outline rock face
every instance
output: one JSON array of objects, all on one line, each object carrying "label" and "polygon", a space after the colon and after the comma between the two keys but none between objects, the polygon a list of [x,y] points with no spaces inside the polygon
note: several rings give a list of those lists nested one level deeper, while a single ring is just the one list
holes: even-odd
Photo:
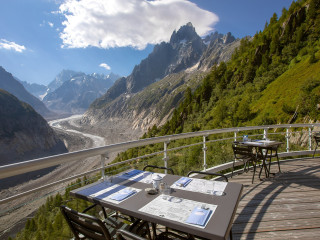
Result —
[{"label": "rock face", "polygon": [[231,58],[233,51],[239,46],[240,42],[241,41],[234,39],[236,38],[232,36],[230,32],[225,35],[220,34],[217,32],[215,32],[205,38],[204,40],[207,45],[207,47],[205,51],[202,55],[200,59],[198,69],[201,70],[205,71],[210,69],[215,63],[218,63],[222,61],[226,62],[227,61]]},{"label": "rock face", "polygon": [[82,73],[70,70],[62,70],[55,78],[54,80],[49,83],[48,88],[48,93],[53,92],[58,88],[65,82],[71,79],[74,75],[80,74]]},{"label": "rock face", "polygon": [[142,60],[139,65],[135,66],[131,74],[126,78],[119,79],[114,86],[110,88],[104,96],[92,105],[102,105],[101,101],[105,103],[108,102],[125,93],[127,94],[136,93],[140,91],[147,86],[161,79],[167,75],[172,73],[176,73],[192,66],[197,63],[206,47],[201,38],[197,34],[191,23],[189,23],[181,28],[176,32],[175,30],[172,35],[169,43],[162,42],[162,43],[155,46],[153,51],[146,59]]},{"label": "rock face", "polygon": [[45,117],[51,115],[51,113],[41,101],[27,91],[26,90],[21,83],[14,78],[11,73],[7,72],[5,69],[0,66],[0,89],[3,89],[7,91],[15,96],[20,100],[25,102],[29,104],[39,113],[43,116]]},{"label": "rock face", "polygon": [[1,101],[0,110],[0,165],[11,164],[19,161],[54,152],[66,152],[64,145],[57,137],[54,132],[43,118],[28,104],[18,100],[17,98],[6,91],[0,89],[0,97]]},{"label": "rock face", "polygon": [[187,87],[194,89],[197,87],[205,72],[209,70],[214,64],[230,59],[233,50],[240,44],[240,40],[233,37],[230,33],[223,35],[216,32],[203,39],[199,37],[191,23],[189,23],[173,33],[169,43],[162,43],[155,46],[153,52],[137,66],[127,78],[118,79],[114,85],[101,97],[93,102],[89,109],[85,114],[82,120],[82,124],[101,125],[106,119],[110,120],[125,119],[130,123],[134,129],[141,129],[145,130],[155,124],[158,125],[163,123],[170,117],[173,110],[179,103],[182,98]]},{"label": "rock face", "polygon": [[102,74],[92,74],[88,75],[83,73],[78,73],[71,71],[64,70],[63,72],[59,74],[53,82],[49,84],[49,93],[45,96],[43,100],[47,107],[52,110],[57,112],[61,112],[82,113],[88,108],[93,101],[104,94],[114,82],[117,79],[121,77],[117,75],[111,74],[106,76]]},{"label": "rock face", "polygon": [[[44,119],[27,103],[23,102],[5,90],[0,89],[0,103],[1,101],[0,110],[0,166],[20,162],[26,160],[68,152],[64,144],[56,135]],[[7,179],[2,180],[0,189],[8,185],[13,184],[21,179],[19,176],[10,178],[10,181]],[[38,172],[26,175],[22,178],[24,181],[47,171],[45,170],[37,171]]]}]

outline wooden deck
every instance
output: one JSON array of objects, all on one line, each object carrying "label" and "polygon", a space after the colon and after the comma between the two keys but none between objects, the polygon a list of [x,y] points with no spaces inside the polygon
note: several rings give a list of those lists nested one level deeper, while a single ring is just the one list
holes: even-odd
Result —
[{"label": "wooden deck", "polygon": [[[261,181],[258,177],[259,168],[257,169],[254,184],[251,184],[252,170],[247,173],[236,175],[228,181],[233,182],[238,182],[244,184],[244,188],[241,200],[238,207],[233,226],[233,239],[320,239],[320,159],[304,158],[306,159],[298,159],[281,162],[281,173],[278,173],[273,177],[267,180]],[[278,166],[274,164],[271,168],[271,172],[278,172]]]}]

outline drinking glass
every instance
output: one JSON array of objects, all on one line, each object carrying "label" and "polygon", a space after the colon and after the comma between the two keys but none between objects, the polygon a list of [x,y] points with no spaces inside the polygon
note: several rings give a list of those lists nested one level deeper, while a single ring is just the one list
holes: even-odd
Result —
[{"label": "drinking glass", "polygon": [[112,175],[106,175],[104,179],[104,183],[108,186],[112,185],[113,177]]}]

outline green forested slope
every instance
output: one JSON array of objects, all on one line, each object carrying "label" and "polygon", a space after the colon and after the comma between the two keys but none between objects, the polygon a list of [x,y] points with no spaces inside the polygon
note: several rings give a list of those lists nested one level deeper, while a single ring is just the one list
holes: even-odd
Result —
[{"label": "green forested slope", "polygon": [[[319,0],[293,2],[289,10],[284,9],[282,16],[278,19],[277,14],[273,15],[263,32],[259,32],[251,39],[242,39],[240,47],[236,50],[230,61],[214,67],[211,72],[204,80],[201,86],[193,93],[187,90],[184,102],[177,108],[171,120],[157,130],[153,129],[152,134],[160,135],[216,128],[246,125],[256,125],[282,123],[290,121],[296,109],[298,114],[294,121],[301,122],[304,117],[308,116],[315,120],[320,116],[316,106],[320,102],[319,83],[320,65],[318,61],[320,45],[319,36],[320,27]],[[150,132],[145,136],[151,136]]]},{"label": "green forested slope", "polygon": [[290,119],[287,119],[297,110],[300,116],[296,119],[291,119],[300,122],[304,120],[300,119],[309,114],[312,119],[317,121],[318,114],[316,105],[317,101],[310,106],[306,106],[304,100],[309,97],[317,98],[319,103],[320,88],[315,86],[310,93],[305,90],[314,83],[319,86],[320,74],[320,62],[314,63],[309,63],[309,59],[306,58],[289,69],[268,86],[262,93],[262,95],[259,100],[252,104],[252,111],[259,113],[257,119],[261,118],[269,113],[269,116],[274,116],[275,121],[279,123],[287,123]]}]

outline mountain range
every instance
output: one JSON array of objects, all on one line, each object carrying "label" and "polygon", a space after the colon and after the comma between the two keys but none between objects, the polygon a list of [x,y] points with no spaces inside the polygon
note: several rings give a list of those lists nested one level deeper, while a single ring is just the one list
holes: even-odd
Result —
[{"label": "mountain range", "polygon": [[140,64],[134,67],[133,71],[129,76],[118,79],[110,89],[101,97],[94,101],[82,119],[82,123],[87,124],[95,124],[102,122],[106,119],[115,119],[119,118],[128,120],[134,128],[139,128],[146,129],[155,124],[160,124],[170,117],[174,109],[183,97],[185,91],[188,86],[194,89],[198,86],[206,72],[210,70],[212,66],[226,60],[230,59],[233,50],[240,44],[240,40],[235,38],[229,33],[225,35],[215,32],[203,39],[198,36],[195,29],[191,23],[187,23],[178,30],[173,32],[169,42],[163,42],[155,46],[153,50],[146,59],[142,60]]},{"label": "mountain range", "polygon": [[15,79],[19,81],[24,87],[27,91],[39,99],[42,100],[45,94],[47,93],[48,87],[42,84],[33,83],[29,83],[25,81],[21,81],[21,80],[15,77]]},{"label": "mountain range", "polygon": [[95,99],[103,95],[113,84],[120,76],[112,73],[108,75],[99,74],[95,73],[91,74],[87,74],[79,72],[75,72],[70,70],[63,70],[48,86],[47,94],[44,96],[43,101],[49,109],[58,112],[83,113],[90,105]]}]

